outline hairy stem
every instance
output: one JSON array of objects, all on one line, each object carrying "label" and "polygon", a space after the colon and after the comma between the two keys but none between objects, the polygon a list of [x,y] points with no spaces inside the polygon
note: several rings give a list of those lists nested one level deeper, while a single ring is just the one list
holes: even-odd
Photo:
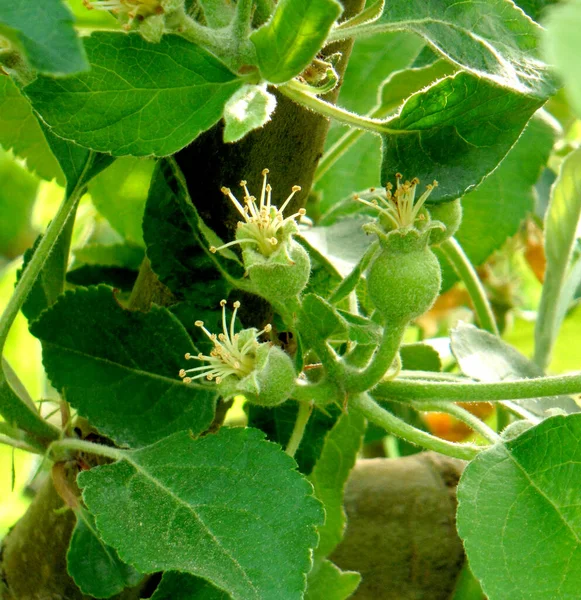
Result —
[{"label": "hairy stem", "polygon": [[347,371],[346,384],[346,388],[349,393],[359,393],[370,389],[380,382],[389,370],[397,355],[401,342],[405,328],[405,324],[400,326],[385,326],[382,339],[376,351],[365,368],[356,370],[351,369]]},{"label": "hairy stem", "polygon": [[91,167],[93,161],[87,161],[83,173],[70,194],[65,197],[55,216],[49,225],[30,261],[24,270],[20,279],[0,320],[0,355],[4,347],[8,333],[18,313],[45,263],[67,220],[82,195],[85,187],[84,180],[84,175]]},{"label": "hairy stem", "polygon": [[24,450],[31,453],[42,454],[43,452],[32,446],[23,441],[15,439],[11,436],[7,436],[0,433],[0,444],[6,445],[15,448],[19,449]]},{"label": "hairy stem", "polygon": [[126,451],[108,446],[73,438],[67,438],[53,442],[50,447],[51,453],[55,459],[63,460],[63,455],[68,455],[72,452],[77,451],[104,457],[110,458],[114,460],[123,460],[126,456]]},{"label": "hairy stem", "polygon": [[471,460],[483,449],[471,444],[458,444],[444,440],[416,428],[394,415],[377,404],[366,392],[350,398],[349,405],[353,409],[358,410],[369,420],[389,432],[409,442],[443,454],[449,456],[466,460]]},{"label": "hairy stem", "polygon": [[304,435],[307,424],[313,409],[313,405],[314,404],[302,401],[298,401],[298,411],[294,427],[290,438],[286,447],[285,452],[293,458],[297,450]]},{"label": "hairy stem", "polygon": [[289,82],[277,88],[280,92],[294,101],[316,112],[325,116],[354,127],[378,133],[384,133],[401,134],[401,132],[396,130],[390,129],[384,122],[364,117],[340,108],[304,91],[299,83],[290,80]]},{"label": "hairy stem", "polygon": [[442,243],[440,247],[448,260],[465,285],[470,297],[479,323],[481,328],[493,334],[498,336],[499,333],[492,309],[483,286],[472,264],[459,243],[455,238],[450,238]]},{"label": "hairy stem", "polygon": [[464,401],[468,398],[472,401],[499,401],[542,397],[581,393],[581,372],[574,372],[569,374],[518,380],[489,383],[474,382],[466,383],[440,382],[403,379],[379,383],[374,390],[374,396],[389,399],[427,400]]},{"label": "hairy stem", "polygon": [[[65,196],[62,203],[39,243],[29,263],[24,270],[18,282],[6,308],[0,319],[0,355],[3,351],[8,334],[13,323],[39,275],[65,226],[71,214],[74,210],[85,189],[85,177],[93,163],[92,159],[87,161],[81,174],[71,192]],[[2,400],[0,412],[8,421],[20,427],[24,430],[43,438],[54,439],[59,437],[59,431],[44,420],[35,407],[30,405],[25,396],[21,397],[6,378],[4,370],[0,368],[0,396]]]}]

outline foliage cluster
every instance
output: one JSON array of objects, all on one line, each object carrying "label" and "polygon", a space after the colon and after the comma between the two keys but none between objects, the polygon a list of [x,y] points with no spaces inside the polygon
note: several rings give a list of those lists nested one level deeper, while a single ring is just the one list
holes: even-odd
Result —
[{"label": "foliage cluster", "polygon": [[[344,600],[356,592],[360,574],[341,570],[329,559],[344,534],[343,488],[364,442],[387,435],[401,454],[430,450],[468,461],[458,488],[457,524],[472,572],[459,580],[454,598],[560,598],[577,598],[581,574],[581,415],[573,395],[581,393],[581,373],[545,374],[562,324],[580,294],[581,151],[576,146],[580,101],[579,66],[569,64],[581,7],[579,1],[547,8],[545,1],[378,0],[350,12],[335,0],[95,0],[80,2],[11,0],[0,5],[0,144],[25,163],[0,162],[0,207],[12,229],[34,200],[38,178],[64,185],[63,201],[47,228],[26,253],[16,288],[0,321],[0,351],[20,310],[42,346],[44,371],[58,395],[59,426],[31,398],[4,357],[0,371],[0,443],[37,454],[52,467],[53,484],[76,519],[66,558],[67,570],[83,595],[108,599],[149,580],[158,583],[152,598]],[[491,302],[475,269],[521,229],[525,218],[543,229],[546,266],[536,321],[533,361],[502,340],[505,312]],[[414,325],[459,279],[467,289],[478,326],[461,325],[445,333],[452,353],[446,365],[425,338],[409,344]],[[258,148],[261,135],[285,121],[298,140],[264,147],[271,171],[239,172],[237,180],[212,176],[234,148]],[[321,161],[285,154],[293,143],[319,153],[318,140],[287,111],[333,123]],[[70,250],[79,205],[86,192],[108,222]],[[474,432],[469,440],[451,441],[434,435],[424,415],[447,412]],[[245,399],[247,427],[223,423],[232,398]],[[494,402],[493,421],[480,419],[462,403]],[[279,185],[295,162],[300,166],[294,188]],[[189,156],[203,156],[207,163],[188,164]],[[345,40],[357,41],[345,74],[350,49]],[[0,568],[9,595],[11,575]]]}]

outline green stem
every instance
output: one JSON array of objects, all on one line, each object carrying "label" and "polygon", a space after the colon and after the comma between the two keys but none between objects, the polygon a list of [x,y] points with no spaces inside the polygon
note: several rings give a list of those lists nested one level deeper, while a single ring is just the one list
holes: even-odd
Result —
[{"label": "green stem", "polygon": [[439,412],[446,413],[465,423],[474,431],[482,436],[483,438],[492,443],[497,443],[502,439],[495,431],[474,415],[464,408],[454,403],[440,402],[421,402],[413,405],[417,410],[431,412]]},{"label": "green stem", "polygon": [[[10,328],[44,266],[68,219],[83,194],[85,187],[85,176],[93,164],[93,160],[87,160],[82,172],[70,194],[66,195],[54,218],[53,218],[26,268],[17,284],[5,310],[0,319],[0,354],[2,354]],[[57,439],[60,434],[58,429],[47,423],[37,411],[35,407],[31,407],[25,398],[21,398],[12,387],[5,377],[3,369],[0,369],[0,396],[2,396],[2,405],[0,412],[6,420],[42,438]]]},{"label": "green stem", "polygon": [[417,24],[422,21],[414,20],[408,20],[406,21],[399,21],[396,23],[366,23],[350,27],[340,28],[336,28],[332,30],[327,38],[326,43],[330,43],[335,41],[373,36],[382,33],[409,29],[411,25]]},{"label": "green stem", "polygon": [[121,460],[125,458],[127,451],[95,443],[73,438],[67,438],[53,442],[50,446],[50,453],[58,459],[63,459],[62,454],[68,455],[73,451],[83,452],[116,460]]},{"label": "green stem", "polygon": [[44,450],[40,450],[20,440],[17,440],[11,437],[5,436],[0,433],[0,444],[6,445],[32,453],[43,455]]},{"label": "green stem", "polygon": [[367,419],[391,433],[409,442],[446,455],[465,460],[472,460],[483,449],[471,444],[458,444],[441,439],[426,432],[417,429],[378,405],[368,394],[364,393],[352,397],[349,402],[350,407],[361,412]]},{"label": "green stem", "polygon": [[297,450],[304,435],[307,424],[313,409],[313,404],[308,402],[298,401],[298,411],[294,427],[290,438],[287,444],[285,451],[289,456],[294,457]]},{"label": "green stem", "polygon": [[[70,195],[65,197],[55,216],[49,225],[30,261],[24,270],[20,279],[0,320],[0,354],[2,353],[8,333],[15,319],[46,261],[68,218],[81,196],[84,189],[84,176],[80,176],[79,182]],[[90,167],[91,161],[87,161],[84,170],[85,174]]]},{"label": "green stem", "polygon": [[15,443],[20,444],[17,447],[21,448],[34,453],[38,453],[42,454],[46,451],[46,447],[43,443],[39,442],[36,438],[25,431],[12,426],[4,422],[0,422],[0,432],[4,445],[9,443],[5,440],[9,438]]},{"label": "green stem", "polygon": [[308,346],[314,350],[329,376],[337,383],[344,381],[344,367],[338,358],[336,353],[326,340],[322,340],[311,330],[309,318],[304,312],[300,299],[297,298],[292,300],[287,299],[284,303],[273,299],[267,299],[281,316],[286,324],[292,328],[297,329]]},{"label": "green stem", "polygon": [[291,80],[287,83],[278,87],[277,89],[292,100],[320,114],[346,124],[357,128],[382,134],[390,133],[395,134],[401,134],[401,131],[391,129],[382,121],[372,119],[352,113],[320,99],[313,95],[306,93],[299,84]]},{"label": "green stem", "polygon": [[398,379],[391,381],[379,383],[374,390],[374,396],[389,399],[425,400],[464,401],[500,401],[554,396],[581,393],[581,371],[568,374],[510,381],[487,383],[476,382],[466,383],[440,382]]},{"label": "green stem", "polygon": [[497,336],[499,333],[492,309],[483,286],[472,264],[460,245],[455,238],[450,238],[439,246],[452,266],[465,285],[473,304],[476,315],[481,328]]},{"label": "green stem", "polygon": [[382,339],[376,351],[365,368],[356,370],[352,369],[347,370],[346,377],[346,389],[350,394],[363,392],[370,389],[383,379],[395,359],[399,349],[406,325],[392,326],[387,325],[384,330]]},{"label": "green stem", "polygon": [[4,371],[4,376],[7,382],[20,399],[29,406],[31,410],[38,412],[38,409],[25,387],[16,373],[12,368],[6,359],[2,356],[1,361],[1,367]]},{"label": "green stem", "polygon": [[251,31],[251,22],[254,2],[251,0],[237,0],[234,18],[231,24],[231,30],[234,36],[234,38],[240,42],[247,39]]}]

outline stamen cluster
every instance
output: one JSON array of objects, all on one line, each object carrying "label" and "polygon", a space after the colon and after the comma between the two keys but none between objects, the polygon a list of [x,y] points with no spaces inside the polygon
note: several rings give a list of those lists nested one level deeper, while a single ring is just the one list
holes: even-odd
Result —
[{"label": "stamen cluster", "polygon": [[416,188],[419,183],[419,178],[413,178],[411,182],[400,183],[403,177],[400,173],[396,173],[396,189],[392,193],[393,187],[392,183],[387,183],[385,197],[369,201],[356,196],[355,200],[363,204],[371,207],[377,210],[397,229],[403,229],[414,225],[417,219],[422,219],[423,215],[419,214],[422,207],[434,188],[439,184],[435,181],[431,184],[426,186],[426,190],[416,202],[415,198]]},{"label": "stamen cluster", "polygon": [[222,300],[220,304],[222,308],[222,323],[223,331],[217,335],[207,330],[202,321],[196,321],[195,325],[201,328],[207,337],[213,342],[214,346],[209,355],[200,353],[194,356],[189,353],[185,355],[186,360],[197,360],[209,363],[201,366],[186,370],[181,368],[179,375],[185,383],[189,383],[196,379],[205,378],[220,384],[226,377],[233,375],[240,379],[250,374],[256,367],[256,351],[260,345],[257,339],[261,334],[271,332],[272,325],[266,325],[262,331],[256,332],[256,329],[247,329],[235,334],[235,325],[236,315],[241,303],[237,301],[233,303],[233,311],[229,326],[226,319],[226,300]]},{"label": "stamen cluster", "polygon": [[279,243],[284,240],[288,224],[306,214],[306,210],[302,208],[295,213],[285,218],[283,212],[297,192],[301,190],[300,186],[296,185],[292,187],[291,193],[280,208],[272,204],[272,189],[267,180],[268,169],[263,169],[262,174],[264,178],[259,202],[249,193],[246,181],[241,181],[240,185],[244,191],[244,205],[234,196],[229,188],[224,187],[220,190],[229,198],[244,220],[239,222],[235,240],[218,247],[210,246],[210,251],[214,253],[219,250],[238,244],[252,244],[258,247],[258,251],[265,257],[270,256],[275,250]]}]

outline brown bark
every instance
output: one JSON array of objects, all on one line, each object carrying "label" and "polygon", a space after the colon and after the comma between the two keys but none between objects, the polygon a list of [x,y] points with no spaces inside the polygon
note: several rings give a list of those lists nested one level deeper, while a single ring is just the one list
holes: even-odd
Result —
[{"label": "brown bark", "polygon": [[348,521],[345,537],[331,558],[341,569],[358,571],[362,576],[362,583],[352,598],[355,600],[449,600],[464,560],[463,547],[455,527],[456,501],[456,486],[465,462],[428,452],[397,459],[378,458],[358,461],[346,486],[345,505]]}]

